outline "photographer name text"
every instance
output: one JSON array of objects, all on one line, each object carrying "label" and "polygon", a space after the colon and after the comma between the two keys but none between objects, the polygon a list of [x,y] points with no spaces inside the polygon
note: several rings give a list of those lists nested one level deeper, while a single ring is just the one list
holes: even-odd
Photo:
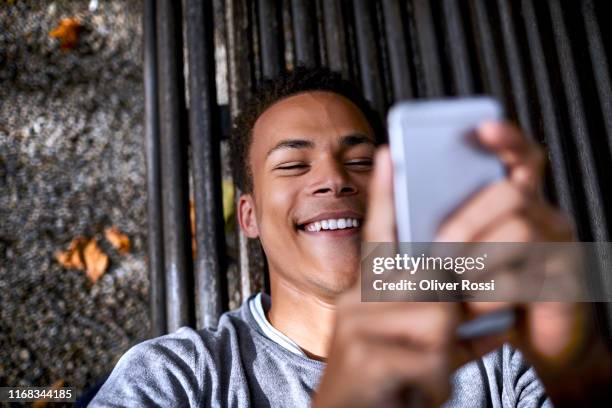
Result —
[{"label": "photographer name text", "polygon": [[464,291],[495,291],[495,280],[493,279],[487,282],[475,282],[465,279],[464,279],[459,282],[444,282],[434,279],[433,280],[421,279],[416,281],[405,279],[395,282],[386,282],[381,279],[373,280],[373,289],[377,291]]}]

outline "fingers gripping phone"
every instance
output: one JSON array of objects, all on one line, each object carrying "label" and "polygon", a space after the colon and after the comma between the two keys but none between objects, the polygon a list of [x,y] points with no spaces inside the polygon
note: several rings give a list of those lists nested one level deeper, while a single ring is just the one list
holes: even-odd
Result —
[{"label": "fingers gripping phone", "polygon": [[[485,121],[503,119],[502,107],[493,98],[477,97],[398,103],[388,113],[388,124],[394,175],[394,195],[398,242],[433,242],[439,227],[450,214],[471,196],[484,187],[503,178],[505,174],[504,167],[497,157],[479,146],[474,136],[476,128]],[[458,339],[467,340],[505,331],[515,324],[515,314],[513,310],[507,309],[481,316],[458,327],[457,334]]]},{"label": "fingers gripping phone", "polygon": [[469,197],[483,187],[504,177],[504,167],[496,156],[478,146],[473,133],[478,125],[487,120],[501,120],[502,108],[494,99],[486,97],[435,100],[420,102],[403,102],[393,106],[388,115],[389,135],[394,174],[394,192],[398,240],[402,242],[433,242],[438,228],[448,215]]}]

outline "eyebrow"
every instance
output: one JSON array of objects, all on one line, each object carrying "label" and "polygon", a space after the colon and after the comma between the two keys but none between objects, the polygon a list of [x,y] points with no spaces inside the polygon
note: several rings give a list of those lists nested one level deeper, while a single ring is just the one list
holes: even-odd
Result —
[{"label": "eyebrow", "polygon": [[369,137],[363,134],[357,133],[353,134],[347,135],[341,138],[341,145],[349,147],[365,143],[365,144],[369,144],[374,145],[374,141]]},{"label": "eyebrow", "polygon": [[[289,139],[281,141],[268,151],[266,157],[270,156],[274,152],[281,149],[311,149],[315,147],[314,142],[303,139]],[[364,143],[374,145],[375,143],[368,136],[358,133],[348,135],[341,137],[340,144],[346,147],[350,147]]]},{"label": "eyebrow", "polygon": [[268,151],[266,157],[270,156],[273,152],[282,149],[304,149],[308,148],[310,149],[314,148],[314,144],[312,141],[301,139],[290,139],[281,141],[276,145]]}]

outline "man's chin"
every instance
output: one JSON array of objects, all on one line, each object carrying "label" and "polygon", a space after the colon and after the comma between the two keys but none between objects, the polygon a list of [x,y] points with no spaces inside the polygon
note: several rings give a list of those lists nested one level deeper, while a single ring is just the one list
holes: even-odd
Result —
[{"label": "man's chin", "polygon": [[341,271],[345,269],[351,270],[358,269],[360,261],[361,241],[359,237],[351,236],[340,239],[326,239],[319,242],[311,238],[308,242],[300,242],[300,245],[303,249],[305,254],[320,265],[321,270],[337,270]]},{"label": "man's chin", "polygon": [[356,242],[345,242],[344,245],[322,246],[318,246],[307,248],[303,254],[305,262],[308,258],[311,261],[303,264],[309,266],[308,279],[320,289],[330,295],[334,295],[341,294],[355,285],[358,279],[360,271],[360,241]]},{"label": "man's chin", "polygon": [[327,271],[323,275],[319,274],[313,280],[315,284],[325,296],[334,297],[339,295],[345,292],[351,288],[357,283],[359,271],[359,267],[348,269],[345,265],[341,268],[331,269],[327,268],[323,271]]}]

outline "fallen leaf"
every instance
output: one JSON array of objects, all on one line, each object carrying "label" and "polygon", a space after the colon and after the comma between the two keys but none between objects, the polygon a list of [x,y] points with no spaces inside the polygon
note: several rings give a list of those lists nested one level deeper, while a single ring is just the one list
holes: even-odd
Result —
[{"label": "fallen leaf", "polygon": [[83,255],[86,267],[86,274],[93,284],[103,275],[107,268],[109,263],[108,256],[98,247],[96,239],[91,239],[84,248]]},{"label": "fallen leaf", "polygon": [[117,227],[114,226],[105,230],[105,236],[112,246],[117,249],[119,253],[123,255],[129,253],[131,246],[131,244],[128,236],[120,231]]},{"label": "fallen leaf", "polygon": [[[31,407],[34,408],[44,408],[48,406],[50,401],[50,399],[46,399],[42,398],[44,399],[39,399],[33,402]],[[64,386],[65,382],[62,378],[54,383],[49,387],[53,390],[58,390],[62,388]]]},{"label": "fallen leaf", "polygon": [[65,18],[60,21],[57,27],[56,27],[48,33],[51,37],[59,39],[60,43],[60,48],[64,50],[68,50],[73,48],[77,45],[78,41],[78,36],[80,31],[82,27],[81,23],[75,18]]},{"label": "fallen leaf", "polygon": [[85,265],[82,256],[82,249],[88,240],[85,237],[79,236],[73,239],[70,244],[67,250],[56,253],[56,258],[59,263],[64,267],[70,269],[85,270]]}]

